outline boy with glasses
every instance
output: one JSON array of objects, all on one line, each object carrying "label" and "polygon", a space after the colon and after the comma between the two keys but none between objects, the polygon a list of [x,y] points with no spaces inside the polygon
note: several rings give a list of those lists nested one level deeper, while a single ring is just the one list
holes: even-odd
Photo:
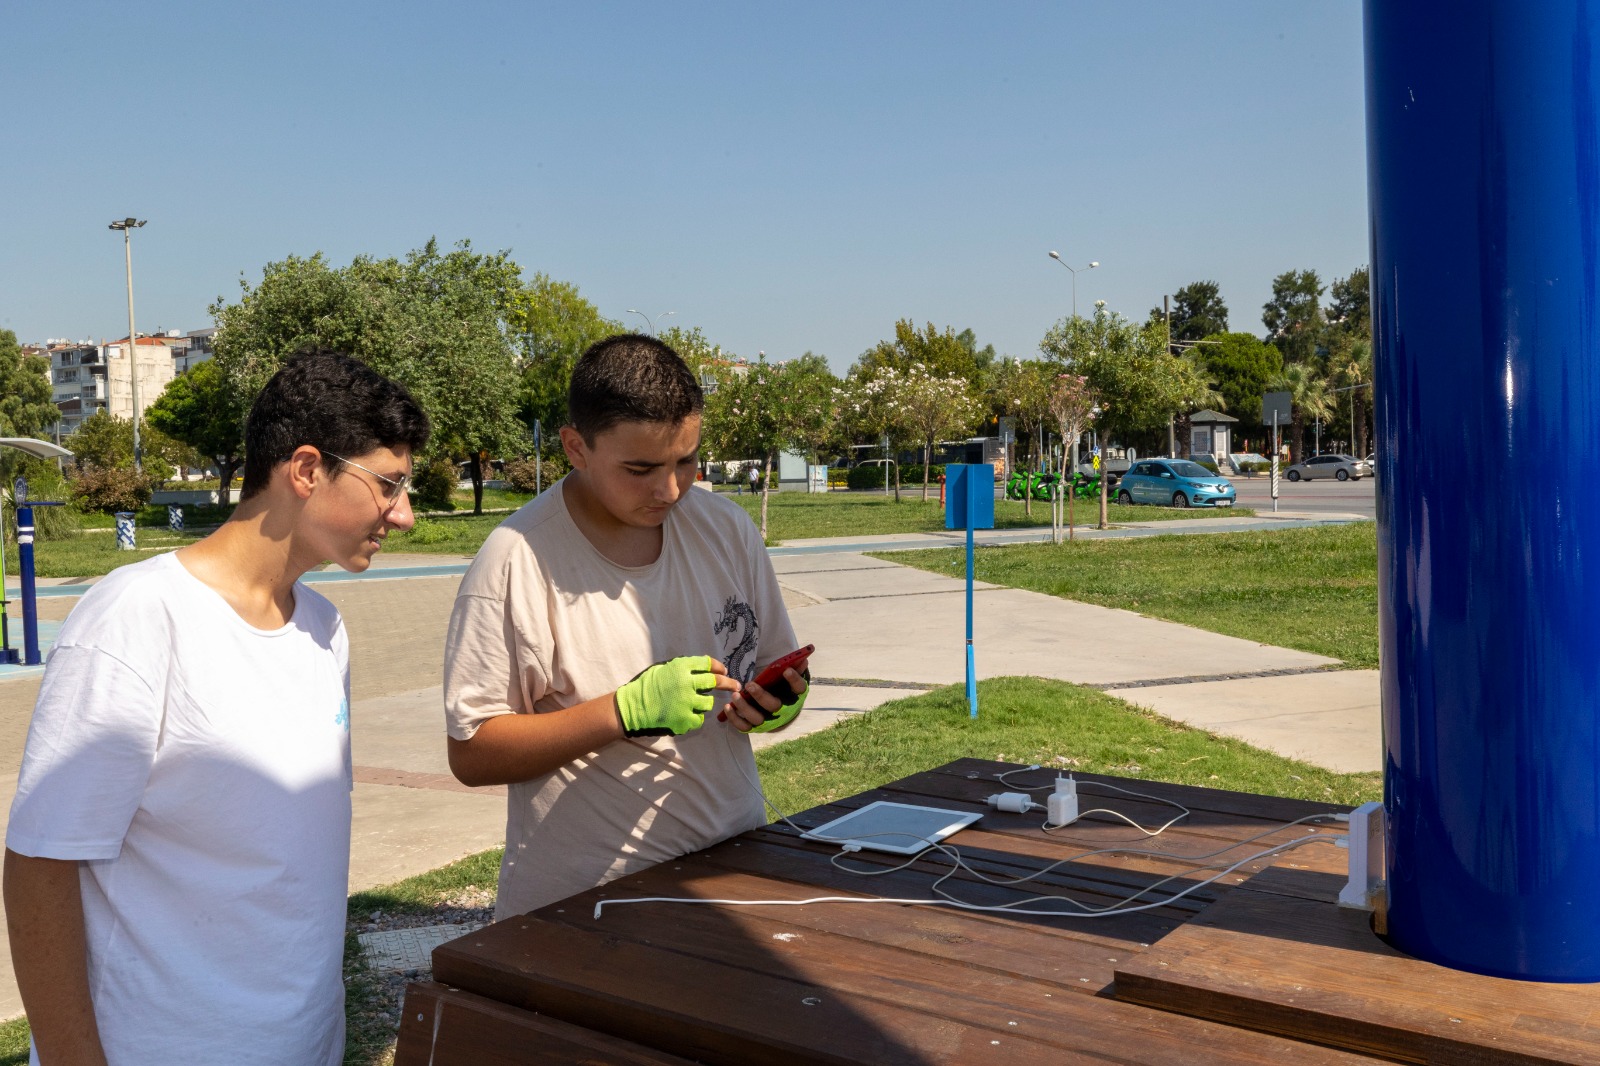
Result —
[{"label": "boy with glasses", "polygon": [[574,472],[506,520],[486,541],[461,585],[447,638],[445,692],[450,768],[464,784],[509,784],[507,843],[500,876],[496,917],[516,915],[765,823],[748,732],[785,726],[800,711],[807,681],[791,668],[784,675],[791,692],[740,691],[759,669],[795,649],[797,643],[760,535],[742,508],[714,493],[695,491],[703,398],[693,374],[670,347],[651,337],[625,334],[592,345],[575,367],[569,391],[569,424],[559,432]]},{"label": "boy with glasses", "polygon": [[342,956],[351,824],[348,647],[338,610],[297,579],[327,560],[355,573],[366,569],[390,531],[414,524],[405,491],[413,458],[429,437],[428,418],[404,388],[342,354],[315,350],[291,358],[266,386],[248,416],[242,500],[226,524],[196,544],[116,570],[93,587],[61,627],[34,712],[7,832],[4,889],[13,963],[33,1035],[35,1064],[233,1063],[338,1065],[344,1056]]}]

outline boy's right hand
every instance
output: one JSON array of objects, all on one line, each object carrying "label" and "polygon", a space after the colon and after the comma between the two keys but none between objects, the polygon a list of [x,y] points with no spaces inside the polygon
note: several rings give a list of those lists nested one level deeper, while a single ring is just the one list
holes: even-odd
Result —
[{"label": "boy's right hand", "polygon": [[726,666],[709,656],[682,656],[650,666],[617,690],[615,700],[625,735],[630,737],[680,735],[699,728],[714,705],[712,691],[719,689],[738,692],[738,682],[727,676]]}]

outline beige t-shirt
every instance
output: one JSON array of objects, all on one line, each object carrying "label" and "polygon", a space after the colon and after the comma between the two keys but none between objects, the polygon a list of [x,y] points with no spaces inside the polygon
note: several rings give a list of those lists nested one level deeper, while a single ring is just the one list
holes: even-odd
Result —
[{"label": "beige t-shirt", "polygon": [[[662,555],[644,567],[624,567],[605,558],[573,523],[559,483],[512,515],[489,536],[460,586],[446,641],[444,685],[448,734],[460,740],[470,739],[484,720],[498,714],[551,712],[612,692],[651,664],[682,655],[712,654],[741,680],[797,646],[775,576],[756,528],[740,507],[709,492],[686,492],[665,520]],[[765,824],[749,739],[712,712],[702,727],[682,736],[622,739],[542,777],[510,785],[506,851],[500,875],[497,919],[518,914]]]}]

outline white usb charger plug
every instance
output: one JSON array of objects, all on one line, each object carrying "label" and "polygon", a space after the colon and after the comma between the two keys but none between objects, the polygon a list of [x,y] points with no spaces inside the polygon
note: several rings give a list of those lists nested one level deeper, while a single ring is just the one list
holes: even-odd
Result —
[{"label": "white usb charger plug", "polygon": [[1079,802],[1076,779],[1072,777],[1058,775],[1055,781],[1054,790],[1047,800],[1047,825],[1054,827],[1064,826],[1076,821],[1080,815]]}]

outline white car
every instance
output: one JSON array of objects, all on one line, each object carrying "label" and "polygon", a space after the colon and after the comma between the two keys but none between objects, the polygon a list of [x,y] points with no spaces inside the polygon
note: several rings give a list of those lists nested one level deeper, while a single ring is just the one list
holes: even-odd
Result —
[{"label": "white car", "polygon": [[1372,467],[1364,460],[1341,454],[1326,454],[1306,459],[1289,467],[1285,476],[1291,481],[1308,480],[1331,477],[1340,481],[1355,480],[1372,475]]}]

